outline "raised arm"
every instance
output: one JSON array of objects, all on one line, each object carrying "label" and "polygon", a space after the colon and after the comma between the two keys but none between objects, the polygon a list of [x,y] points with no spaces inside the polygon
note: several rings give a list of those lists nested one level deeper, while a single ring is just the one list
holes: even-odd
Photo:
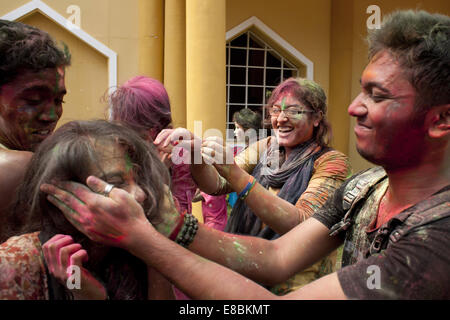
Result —
[{"label": "raised arm", "polygon": [[[314,169],[314,173],[309,183],[307,188],[295,205],[283,200],[274,193],[268,190],[258,183],[255,184],[251,191],[245,199],[246,204],[252,211],[256,215],[267,225],[279,234],[284,234],[314,214],[317,210],[323,206],[328,199],[350,174],[350,170],[348,160],[346,156],[336,151],[331,151],[326,153],[316,160]],[[238,192],[243,191],[251,179],[250,175],[245,171],[250,171],[254,168],[248,168],[248,162],[252,163],[249,153],[236,159],[235,163],[231,164],[218,163],[219,160],[226,157],[226,153],[230,151],[225,147],[220,139],[214,138],[210,138],[203,143],[202,154],[208,161],[213,162],[219,174],[225,178],[232,189]],[[210,157],[210,155],[214,149],[214,157]],[[258,148],[262,149],[261,144]]]}]

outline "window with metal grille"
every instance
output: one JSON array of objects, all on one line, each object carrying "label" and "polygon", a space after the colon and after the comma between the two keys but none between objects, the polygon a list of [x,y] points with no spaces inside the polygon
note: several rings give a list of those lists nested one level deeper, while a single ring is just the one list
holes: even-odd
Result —
[{"label": "window with metal grille", "polygon": [[265,116],[264,107],[273,90],[281,81],[290,77],[296,77],[300,74],[297,67],[272,48],[252,31],[247,31],[238,37],[226,43],[226,57],[227,61],[226,65],[227,75],[227,98],[226,102],[227,112],[227,130],[228,134],[227,139],[233,139],[232,131],[234,130],[233,114],[243,108],[249,108],[260,113],[264,120]]}]

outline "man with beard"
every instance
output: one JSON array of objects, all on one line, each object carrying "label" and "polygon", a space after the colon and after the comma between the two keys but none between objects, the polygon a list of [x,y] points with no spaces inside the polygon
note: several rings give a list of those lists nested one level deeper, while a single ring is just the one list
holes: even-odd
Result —
[{"label": "man with beard", "polygon": [[[381,28],[369,34],[369,63],[361,76],[361,92],[349,106],[348,113],[357,119],[355,129],[357,149],[362,156],[379,166],[353,176],[337,190],[332,198],[310,218],[276,240],[271,241],[228,234],[199,225],[191,216],[180,220],[179,232],[170,236],[171,242],[146,221],[138,203],[124,202],[125,193],[115,187],[108,198],[72,183],[63,186],[43,185],[42,190],[57,197],[53,202],[58,206],[76,227],[92,239],[124,248],[159,271],[190,296],[199,299],[450,299],[450,293],[450,176],[450,55],[450,17],[419,11],[398,11],[387,17]],[[267,285],[279,283],[323,257],[343,243],[344,247],[342,268],[282,297],[277,297],[263,287],[245,277]],[[233,167],[228,180],[237,191],[249,189],[247,179],[233,181]],[[98,193],[104,190],[106,183],[96,180],[90,182],[90,188]],[[246,197],[258,197],[258,183]]]},{"label": "man with beard", "polygon": [[[0,20],[0,222],[3,221],[11,201],[14,197],[18,185],[22,179],[32,153],[41,142],[52,133],[62,113],[63,98],[66,93],[64,81],[65,69],[70,63],[70,55],[67,49],[61,50],[47,33],[34,27],[17,22]],[[0,227],[0,236],[2,232],[3,222]]]}]

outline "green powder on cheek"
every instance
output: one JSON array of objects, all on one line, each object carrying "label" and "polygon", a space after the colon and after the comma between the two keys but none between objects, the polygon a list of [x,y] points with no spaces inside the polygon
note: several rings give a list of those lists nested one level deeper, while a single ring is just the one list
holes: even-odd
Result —
[{"label": "green powder on cheek", "polygon": [[301,120],[305,119],[306,115],[304,114],[298,114],[293,118],[296,120]]},{"label": "green powder on cheek", "polygon": [[52,119],[56,119],[56,114],[55,109],[53,106],[50,110],[50,118]]}]

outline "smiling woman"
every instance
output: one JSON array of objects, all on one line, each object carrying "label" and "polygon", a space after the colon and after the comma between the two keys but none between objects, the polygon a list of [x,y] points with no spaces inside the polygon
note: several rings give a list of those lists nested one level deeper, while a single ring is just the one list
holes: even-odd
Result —
[{"label": "smiling woman", "polygon": [[[42,143],[34,154],[9,219],[10,235],[23,234],[11,238],[0,246],[0,274],[16,274],[13,278],[5,277],[0,285],[0,298],[12,299],[17,298],[34,299],[38,298],[63,299],[70,297],[72,293],[53,276],[54,266],[46,264],[41,257],[42,250],[50,250],[56,246],[61,246],[67,250],[74,250],[86,260],[89,254],[89,260],[82,263],[84,272],[96,278],[97,287],[103,287],[111,299],[146,299],[148,294],[146,265],[128,253],[119,249],[112,249],[96,244],[75,229],[57,208],[48,201],[46,195],[39,190],[43,183],[60,182],[67,180],[78,182],[81,189],[86,188],[85,184],[88,177],[92,175],[102,178],[116,188],[124,190],[141,204],[147,218],[157,225],[160,221],[156,217],[164,204],[164,200],[170,193],[166,192],[169,181],[168,171],[159,159],[155,149],[147,144],[132,130],[122,126],[104,121],[74,121],[64,125]],[[47,266],[51,272],[47,274],[42,272]],[[50,239],[52,246],[43,246]]]},{"label": "smiling woman", "polygon": [[[255,142],[234,158],[234,163],[215,161],[213,154],[225,155],[230,151],[214,138],[204,140],[202,146],[202,156],[212,162],[213,166],[205,163],[191,165],[192,174],[200,189],[209,194],[220,195],[235,191],[239,198],[233,207],[225,231],[235,234],[258,236],[267,239],[276,239],[307,219],[320,209],[334,192],[351,173],[348,158],[343,154],[329,147],[330,127],[326,119],[327,106],[325,93],[321,87],[313,81],[301,78],[290,78],[277,85],[266,107],[270,116],[266,122],[271,125],[275,135]],[[334,270],[336,257],[334,253],[285,282],[272,288],[273,292],[283,295],[300,287]],[[175,132],[172,137],[177,140]]]}]

